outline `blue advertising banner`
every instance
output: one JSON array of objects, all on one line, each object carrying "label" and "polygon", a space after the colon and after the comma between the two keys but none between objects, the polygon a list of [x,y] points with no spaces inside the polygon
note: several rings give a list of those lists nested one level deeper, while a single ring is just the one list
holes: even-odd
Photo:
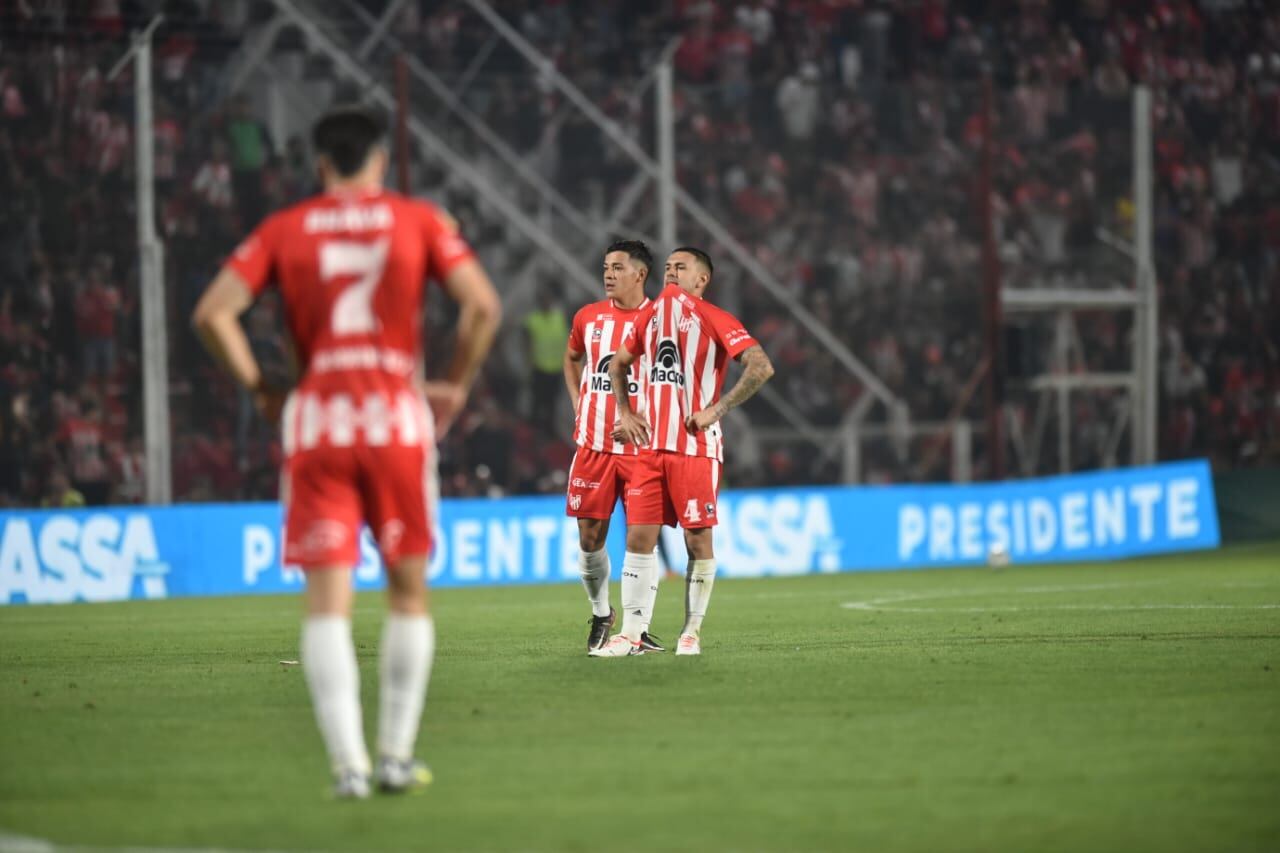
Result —
[{"label": "blue advertising banner", "polygon": [[[742,577],[978,564],[996,552],[1016,563],[1113,559],[1143,554],[1211,548],[1219,544],[1218,522],[1208,464],[1197,461],[997,484],[774,489],[724,492],[714,542],[721,576]],[[0,512],[0,605],[285,592],[301,588],[302,573],[280,563],[280,509],[273,503]],[[500,499],[445,499],[428,576],[435,587],[565,582],[578,579],[576,521],[565,517],[563,497],[543,496]],[[381,566],[371,539],[365,534],[357,586],[372,589],[380,584]],[[616,514],[608,542],[615,574],[621,569],[625,520]],[[678,530],[663,529],[664,552],[682,570],[686,553]]]}]

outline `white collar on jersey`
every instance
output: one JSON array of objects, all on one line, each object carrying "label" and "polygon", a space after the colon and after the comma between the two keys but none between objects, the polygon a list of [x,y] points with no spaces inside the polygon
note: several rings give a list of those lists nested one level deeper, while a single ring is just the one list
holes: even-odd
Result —
[{"label": "white collar on jersey", "polygon": [[608,298],[614,310],[621,311],[634,311],[638,312],[647,306],[651,300],[647,296],[634,308],[625,308],[619,305],[613,297]]},{"label": "white collar on jersey", "polygon": [[344,201],[354,201],[365,200],[383,195],[387,190],[383,187],[363,187],[361,188],[334,188],[325,190],[322,195],[329,198]]}]

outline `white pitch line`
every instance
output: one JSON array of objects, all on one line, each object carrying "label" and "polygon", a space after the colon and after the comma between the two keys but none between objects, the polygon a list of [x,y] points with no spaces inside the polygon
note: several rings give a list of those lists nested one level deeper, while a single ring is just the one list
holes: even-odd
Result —
[{"label": "white pitch line", "polygon": [[851,610],[908,613],[1005,613],[1051,611],[1134,611],[1157,610],[1269,610],[1280,609],[1280,604],[1235,605],[1229,604],[1195,604],[1069,605],[1011,606],[983,607],[908,607],[878,604],[874,601],[860,602],[843,602],[840,607]]},{"label": "white pitch line", "polygon": [[[883,605],[895,605],[906,602],[986,596],[1002,596],[1028,594],[1048,594],[1083,591],[1104,591],[1155,586],[1165,584],[1164,580],[1067,585],[1047,585],[1004,588],[975,587],[940,590],[906,592],[884,595],[868,600],[841,603],[841,608],[857,610],[882,610],[895,609]],[[942,608],[952,610],[956,608]]]},{"label": "white pitch line", "polygon": [[1049,585],[993,589],[985,588],[954,589],[883,596],[866,600],[843,602],[840,607],[851,610],[912,613],[992,613],[1050,611],[1132,611],[1155,610],[1265,610],[1280,609],[1280,604],[1154,603],[1117,604],[1005,605],[971,607],[919,606],[908,603],[942,599],[1027,594],[1048,594],[1125,589],[1163,585],[1165,580],[1072,585]]},{"label": "white pitch line", "polygon": [[1038,594],[1083,591],[1098,591],[1135,588],[1162,585],[1168,582],[1164,580],[1149,580],[1147,581],[1113,582],[1105,583],[1074,585],[1049,585],[1022,587],[1009,590],[1009,594]]},{"label": "white pitch line", "polygon": [[165,847],[118,846],[109,847],[78,845],[58,845],[46,839],[18,835],[0,831],[0,853],[291,853],[288,851],[229,848],[187,848]]},{"label": "white pitch line", "polygon": [[0,853],[53,853],[56,849],[54,845],[47,840],[12,834],[0,831]]},{"label": "white pitch line", "polygon": [[1132,605],[1109,605],[1105,602],[1094,605],[986,605],[978,607],[922,607],[914,603],[949,598],[963,598],[1003,596],[1016,596],[1061,593],[1088,592],[1110,589],[1129,589],[1164,584],[1166,580],[1147,580],[1143,581],[1120,581],[1104,584],[1069,584],[993,589],[972,588],[966,589],[943,589],[865,599],[865,601],[847,601],[839,605],[846,610],[875,611],[902,613],[1011,613],[1045,611],[1132,611],[1155,610],[1280,610],[1280,605],[1221,605],[1217,603],[1167,603],[1145,602]]}]

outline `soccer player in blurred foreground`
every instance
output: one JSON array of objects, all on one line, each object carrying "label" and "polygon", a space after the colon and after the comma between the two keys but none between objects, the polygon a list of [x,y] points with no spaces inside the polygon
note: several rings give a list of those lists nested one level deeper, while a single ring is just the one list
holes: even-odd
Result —
[{"label": "soccer player in blurred foreground", "polygon": [[[569,476],[566,513],[578,519],[580,543],[579,566],[592,610],[587,648],[588,653],[604,647],[616,618],[609,601],[610,560],[604,547],[614,506],[621,495],[630,525],[636,522],[626,495],[641,453],[648,453],[648,448],[616,440],[612,434],[617,409],[609,374],[609,363],[640,312],[650,304],[643,290],[654,259],[643,241],[617,241],[606,249],[602,272],[607,299],[587,304],[575,314],[565,354],[564,372],[575,415],[574,439],[577,446]],[[647,630],[656,597],[659,569],[655,558],[640,565],[632,561],[623,567],[622,604],[626,612],[641,611],[640,643],[643,651],[665,651]],[[641,362],[635,361],[624,379],[625,392],[634,410],[643,411],[646,380]],[[661,525],[661,514],[652,523]]]},{"label": "soccer player in blurred foreground", "polygon": [[[340,798],[367,798],[372,780],[384,792],[399,792],[430,783],[430,772],[413,754],[435,646],[434,626],[427,605],[425,574],[438,495],[434,446],[459,413],[500,321],[500,303],[490,280],[447,213],[382,188],[388,159],[382,118],[370,111],[352,106],[329,111],[313,128],[313,143],[324,192],[267,218],[235,251],[197,304],[192,322],[210,353],[254,398],[264,417],[282,422],[285,459],[280,493],[285,510],[285,563],[304,569],[306,614],[301,637],[301,661]],[[351,632],[352,582],[362,521],[369,524],[387,568],[388,613],[381,640],[377,767],[372,767],[364,740],[357,665]],[[238,319],[272,282],[280,289],[301,372],[300,383],[288,396],[265,383]],[[421,317],[425,279],[436,279],[460,308],[454,355],[443,380],[422,382]]]},{"label": "soccer player in blurred foreground", "polygon": [[[610,364],[609,370],[618,407],[618,423],[613,435],[620,441],[651,446],[655,452],[638,456],[638,470],[628,490],[628,538],[624,567],[653,560],[661,523],[631,523],[632,510],[646,522],[655,517],[683,526],[689,558],[686,580],[686,620],[677,643],[676,655],[700,655],[700,632],[716,575],[712,542],[723,453],[723,439],[719,420],[730,410],[753,396],[774,373],[770,359],[737,318],[701,298],[713,275],[712,261],[702,249],[684,247],[675,250],[666,261],[663,292],[641,313]],[[635,360],[645,355],[649,361],[649,380],[645,413],[634,411],[619,385]],[[640,625],[627,610],[621,631],[593,655],[607,657],[625,656],[641,652]],[[742,361],[743,375],[726,395],[720,395],[729,356]]]}]

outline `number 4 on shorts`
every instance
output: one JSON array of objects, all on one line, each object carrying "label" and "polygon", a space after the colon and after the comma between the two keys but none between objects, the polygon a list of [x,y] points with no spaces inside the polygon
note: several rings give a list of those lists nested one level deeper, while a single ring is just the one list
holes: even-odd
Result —
[{"label": "number 4 on shorts", "polygon": [[690,523],[695,523],[700,522],[702,518],[699,512],[697,499],[690,499],[687,503],[686,509],[683,514],[683,518]]}]

